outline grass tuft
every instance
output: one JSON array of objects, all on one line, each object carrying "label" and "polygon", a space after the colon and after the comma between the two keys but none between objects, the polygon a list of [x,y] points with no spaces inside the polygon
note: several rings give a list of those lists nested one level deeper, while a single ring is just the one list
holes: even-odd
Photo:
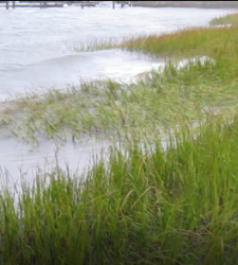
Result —
[{"label": "grass tuft", "polygon": [[237,251],[237,205],[238,201],[237,168],[236,158],[238,154],[237,141],[238,124],[236,116],[229,125],[224,126],[224,121],[216,118],[201,127],[196,138],[184,128],[177,134],[172,134],[166,152],[158,138],[153,145],[147,144],[139,145],[135,142],[127,142],[123,149],[112,146],[108,164],[99,160],[87,174],[86,181],[80,181],[80,176],[71,176],[69,172],[56,170],[43,176],[37,176],[33,187],[22,186],[22,193],[18,195],[18,202],[16,206],[9,190],[1,193],[0,202],[1,216],[0,264],[62,264],[148,264],[236,264],[238,260]]}]

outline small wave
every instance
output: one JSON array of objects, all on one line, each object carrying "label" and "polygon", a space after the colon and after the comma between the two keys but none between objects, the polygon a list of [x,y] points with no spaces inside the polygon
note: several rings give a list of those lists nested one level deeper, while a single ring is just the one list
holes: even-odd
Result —
[{"label": "small wave", "polygon": [[21,64],[16,64],[12,65],[14,64],[8,64],[10,65],[3,64],[5,65],[0,65],[0,73],[3,72],[10,72],[14,71],[19,70],[26,66],[27,65]]}]

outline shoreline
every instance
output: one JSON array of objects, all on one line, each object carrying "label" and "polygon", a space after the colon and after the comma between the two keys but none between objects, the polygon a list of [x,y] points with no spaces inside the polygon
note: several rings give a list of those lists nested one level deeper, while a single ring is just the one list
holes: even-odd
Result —
[{"label": "shoreline", "polygon": [[179,7],[188,8],[193,7],[202,8],[238,8],[238,2],[236,1],[189,1],[131,1],[132,6],[135,7]]}]

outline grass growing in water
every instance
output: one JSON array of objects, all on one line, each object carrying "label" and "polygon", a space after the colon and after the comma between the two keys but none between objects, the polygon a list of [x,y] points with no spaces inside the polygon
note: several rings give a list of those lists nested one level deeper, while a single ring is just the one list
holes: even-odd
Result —
[{"label": "grass growing in water", "polygon": [[117,47],[119,42],[117,39],[113,38],[109,39],[92,39],[89,41],[88,41],[86,45],[84,44],[80,44],[76,47],[74,49],[75,51],[82,52],[91,52],[97,50],[102,50],[111,49]]},{"label": "grass growing in water", "polygon": [[176,264],[236,264],[238,260],[237,251],[237,217],[238,191],[237,174],[238,170],[236,160],[238,155],[237,140],[238,125],[237,116],[228,124],[237,106],[237,27],[226,29],[191,29],[161,37],[153,36],[130,40],[121,46],[125,48],[135,49],[163,56],[173,56],[173,59],[205,55],[214,59],[215,63],[207,61],[203,64],[198,61],[179,69],[169,63],[162,73],[154,73],[138,83],[128,86],[110,82],[84,85],[80,90],[72,88],[65,92],[52,90],[41,98],[34,97],[15,100],[13,109],[9,108],[2,114],[1,129],[7,128],[27,139],[36,139],[36,132],[40,132],[52,137],[62,137],[61,133],[66,129],[77,136],[79,132],[123,130],[137,128],[139,133],[143,128],[155,136],[159,130],[155,127],[161,124],[169,127],[184,120],[191,121],[206,116],[206,111],[212,108],[221,111],[222,120],[208,120],[207,124],[199,127],[196,138],[184,125],[178,134],[167,135],[172,142],[165,152],[161,146],[160,139],[154,137],[153,145],[146,144],[142,147],[133,142],[118,150],[112,148],[108,166],[102,160],[89,172],[85,183],[76,178],[71,178],[70,173],[57,170],[44,178],[50,178],[50,185],[45,185],[46,180],[39,176],[33,188],[23,187],[23,193],[19,195],[17,209],[10,191],[3,192],[0,197],[1,221],[0,264],[50,264]]},{"label": "grass growing in water", "polygon": [[[43,96],[45,98],[33,98],[19,99],[11,103],[9,107],[5,110],[1,124],[2,131],[12,135],[29,142],[37,142],[40,135],[45,135],[49,137],[65,141],[69,132],[74,140],[80,140],[84,134],[94,135],[102,132],[110,135],[119,134],[124,137],[128,132],[133,131],[143,135],[151,136],[156,135],[161,132],[162,128],[170,126],[171,128],[182,120],[186,119],[190,123],[199,118],[203,112],[204,118],[209,112],[222,111],[228,114],[232,114],[236,107],[238,102],[237,93],[237,82],[222,81],[217,75],[219,67],[208,61],[203,65],[198,61],[178,70],[171,63],[167,66],[162,74],[154,72],[151,75],[135,84],[125,85],[110,81],[102,83],[86,84],[79,88],[71,88],[66,91],[51,90]],[[7,110],[14,104],[14,109],[11,111]]]},{"label": "grass growing in water", "polygon": [[120,47],[132,50],[136,50],[156,55],[182,59],[187,57],[196,56],[201,56],[205,55],[210,57],[216,60],[224,60],[223,63],[226,63],[225,58],[231,62],[237,58],[237,35],[236,37],[237,27],[235,26],[227,28],[200,28],[191,28],[179,31],[174,33],[161,35],[159,36],[155,35],[143,36],[135,38],[132,38],[122,43]]},{"label": "grass growing in water", "polygon": [[[169,147],[164,151],[158,138],[153,146],[144,144],[143,148],[135,143],[128,143],[124,150],[112,148],[108,166],[99,161],[88,174],[85,182],[81,182],[76,177],[72,178],[68,172],[56,171],[37,179],[34,188],[23,187],[23,193],[18,195],[18,207],[14,207],[14,201],[9,192],[2,193],[0,200],[1,210],[0,221],[1,225],[0,264],[17,264],[32,265],[39,264],[54,265],[78,264],[194,264],[234,264],[238,262],[237,250],[238,227],[237,222],[238,184],[236,159],[238,155],[237,141],[238,137],[238,123],[236,117],[231,124],[224,126],[224,121],[211,120],[207,125],[201,126],[199,134],[196,139],[183,127],[183,133],[171,138]],[[51,180],[48,186],[44,183],[47,178]]]},{"label": "grass growing in water", "polygon": [[[188,29],[167,35],[157,36],[147,36],[131,39],[121,44],[121,48],[140,51],[165,57],[169,59],[163,71],[156,71],[136,83],[128,85],[115,83],[114,81],[94,82],[87,84],[83,84],[81,88],[72,87],[65,91],[50,90],[44,96],[39,98],[37,94],[30,98],[14,100],[12,104],[1,113],[1,126],[2,132],[6,132],[30,142],[37,142],[40,135],[45,135],[49,137],[64,140],[69,131],[73,140],[81,139],[82,134],[93,134],[98,132],[109,133],[116,132],[122,134],[131,130],[157,135],[161,131],[161,127],[174,125],[185,118],[190,122],[196,120],[202,111],[205,115],[207,110],[224,111],[231,114],[237,106],[238,99],[237,94],[238,83],[237,74],[238,57],[237,38],[237,27],[229,28],[202,28]],[[213,61],[206,60],[203,64],[198,60],[178,69],[176,65],[178,59],[204,56],[211,57]]]}]

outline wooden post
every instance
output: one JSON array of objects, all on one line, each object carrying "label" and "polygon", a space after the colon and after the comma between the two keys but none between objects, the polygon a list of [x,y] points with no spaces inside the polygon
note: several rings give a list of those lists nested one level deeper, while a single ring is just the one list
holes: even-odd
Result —
[{"label": "wooden post", "polygon": [[124,5],[124,1],[121,1],[121,6],[123,9]]},{"label": "wooden post", "polygon": [[15,8],[15,2],[17,1],[12,1],[12,7]]},{"label": "wooden post", "polygon": [[115,1],[113,1],[113,9],[115,9]]},{"label": "wooden post", "polygon": [[6,9],[9,9],[9,1],[6,1]]}]

